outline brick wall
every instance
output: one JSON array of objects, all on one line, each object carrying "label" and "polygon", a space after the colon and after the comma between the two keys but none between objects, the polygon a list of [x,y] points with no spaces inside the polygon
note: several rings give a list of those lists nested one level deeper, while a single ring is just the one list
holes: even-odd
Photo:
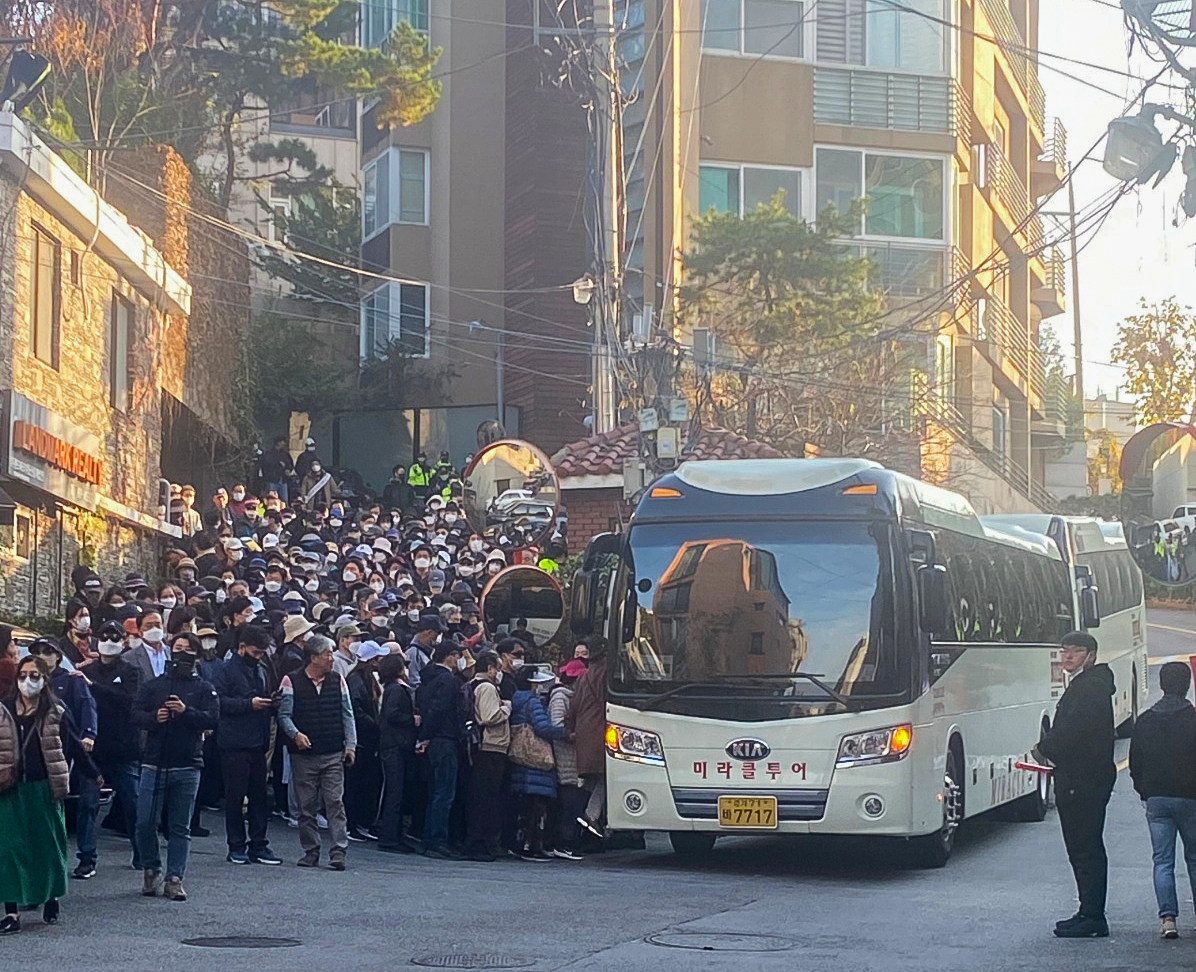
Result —
[{"label": "brick wall", "polygon": [[570,553],[581,553],[592,538],[603,533],[617,531],[621,522],[626,523],[631,516],[632,508],[623,498],[621,487],[594,489],[569,489],[566,482],[563,489],[563,500],[568,516],[568,532]]}]

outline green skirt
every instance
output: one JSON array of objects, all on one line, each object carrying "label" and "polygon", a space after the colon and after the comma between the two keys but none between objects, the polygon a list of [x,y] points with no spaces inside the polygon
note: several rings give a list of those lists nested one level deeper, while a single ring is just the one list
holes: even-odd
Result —
[{"label": "green skirt", "polygon": [[19,905],[40,905],[51,899],[64,896],[67,887],[68,846],[63,802],[53,798],[48,780],[20,783],[0,795],[0,903],[15,902]]}]

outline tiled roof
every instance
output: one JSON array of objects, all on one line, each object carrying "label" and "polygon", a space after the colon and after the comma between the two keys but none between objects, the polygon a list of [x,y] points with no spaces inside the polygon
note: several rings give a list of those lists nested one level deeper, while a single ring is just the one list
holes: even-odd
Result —
[{"label": "tiled roof", "polygon": [[[552,458],[559,477],[565,479],[586,476],[599,476],[622,473],[624,460],[639,455],[639,424],[633,423],[567,445]],[[712,428],[701,430],[695,439],[684,446],[681,460],[694,460],[784,458],[784,454],[768,444],[750,439],[725,429]]]}]

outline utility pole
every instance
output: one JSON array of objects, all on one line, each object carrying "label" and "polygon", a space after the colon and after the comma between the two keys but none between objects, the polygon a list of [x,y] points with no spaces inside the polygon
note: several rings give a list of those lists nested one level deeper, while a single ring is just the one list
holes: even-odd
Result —
[{"label": "utility pole", "polygon": [[1080,291],[1075,198],[1074,189],[1074,179],[1068,178],[1068,193],[1070,228],[1070,239],[1074,360],[1075,394],[1082,407],[1085,395],[1083,373]]},{"label": "utility pole", "polygon": [[599,145],[595,157],[598,173],[599,197],[595,208],[599,225],[594,239],[597,244],[595,275],[599,283],[594,313],[593,379],[594,434],[610,431],[615,425],[615,397],[611,342],[620,340],[620,315],[622,299],[622,231],[621,179],[622,157],[620,93],[618,81],[616,31],[613,0],[594,0],[595,43],[591,76],[594,82],[596,123],[594,127]]}]

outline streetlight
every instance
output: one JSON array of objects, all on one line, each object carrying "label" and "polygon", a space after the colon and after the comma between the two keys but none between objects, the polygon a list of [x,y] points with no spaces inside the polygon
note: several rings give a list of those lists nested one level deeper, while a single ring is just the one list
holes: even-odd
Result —
[{"label": "streetlight", "polygon": [[1163,137],[1154,124],[1154,112],[1145,110],[1140,115],[1117,118],[1109,123],[1103,167],[1106,172],[1120,181],[1138,180],[1145,170],[1154,163],[1163,150]]}]

